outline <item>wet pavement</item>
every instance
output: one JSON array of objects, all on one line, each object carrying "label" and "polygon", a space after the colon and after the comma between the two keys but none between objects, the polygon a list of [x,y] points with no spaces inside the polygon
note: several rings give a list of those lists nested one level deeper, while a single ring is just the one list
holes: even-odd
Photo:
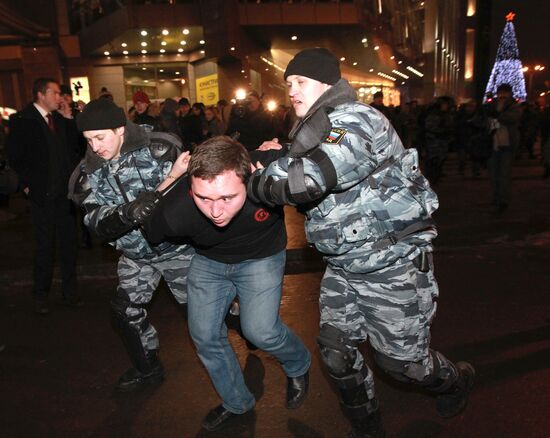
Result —
[{"label": "wet pavement", "polygon": [[[305,243],[300,215],[288,210],[289,247],[281,313],[283,319],[303,340],[313,353],[310,396],[296,412],[284,409],[286,379],[277,361],[260,351],[250,351],[235,332],[230,335],[245,372],[247,382],[257,399],[256,409],[218,433],[201,432],[201,420],[219,401],[194,351],[185,323],[166,287],[162,284],[149,307],[151,319],[159,333],[166,376],[165,383],[134,394],[114,394],[113,384],[130,363],[109,319],[109,295],[116,288],[116,252],[95,242],[93,248],[79,251],[79,286],[86,305],[75,310],[62,306],[57,281],[51,294],[51,313],[46,316],[35,316],[30,298],[32,249],[28,210],[24,199],[15,196],[8,211],[0,212],[0,344],[6,344],[0,355],[0,436],[15,437],[343,437],[349,427],[338,407],[337,398],[324,373],[315,344],[318,327],[318,289],[324,263]],[[391,381],[375,367],[375,380],[388,437],[549,437],[550,421],[550,180],[542,180],[542,168],[537,160],[520,159],[514,168],[513,201],[507,212],[497,215],[491,206],[486,172],[478,179],[458,174],[456,161],[451,156],[446,165],[446,178],[435,188],[440,197],[440,209],[435,215],[440,235],[436,241],[435,266],[441,294],[432,333],[432,345],[453,360],[470,360],[478,370],[477,382],[466,411],[451,421],[437,417],[432,396]]]}]

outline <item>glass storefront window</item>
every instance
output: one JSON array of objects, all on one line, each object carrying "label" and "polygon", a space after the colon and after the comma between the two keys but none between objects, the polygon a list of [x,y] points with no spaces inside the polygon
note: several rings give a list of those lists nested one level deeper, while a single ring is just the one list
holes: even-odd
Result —
[{"label": "glass storefront window", "polygon": [[149,97],[152,102],[156,101],[161,102],[168,98],[180,99],[183,96],[189,96],[189,91],[187,70],[187,66],[183,64],[165,63],[167,64],[135,64],[123,66],[126,102],[131,106],[133,94],[139,90],[144,91]]}]

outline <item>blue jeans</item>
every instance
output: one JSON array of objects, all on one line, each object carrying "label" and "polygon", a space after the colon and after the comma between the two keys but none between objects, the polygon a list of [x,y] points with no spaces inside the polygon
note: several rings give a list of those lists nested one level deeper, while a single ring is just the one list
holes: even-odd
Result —
[{"label": "blue jeans", "polygon": [[246,338],[258,347],[274,356],[281,363],[287,377],[297,377],[306,373],[311,363],[311,356],[302,342],[280,319],[279,311],[286,253],[283,251],[267,258],[247,260],[236,264],[221,263],[196,254],[191,263],[188,278],[188,294],[189,330],[199,357],[207,370],[215,388],[222,400],[224,408],[239,415],[253,408],[255,399],[245,384],[244,379],[238,360],[227,338],[227,329],[224,320],[233,299],[238,296],[240,307],[241,327]]}]

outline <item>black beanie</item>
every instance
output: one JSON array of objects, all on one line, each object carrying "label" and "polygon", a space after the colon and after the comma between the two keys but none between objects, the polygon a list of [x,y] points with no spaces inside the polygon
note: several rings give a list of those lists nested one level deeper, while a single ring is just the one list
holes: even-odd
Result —
[{"label": "black beanie", "polygon": [[338,59],[328,50],[324,48],[311,48],[300,51],[289,63],[284,74],[284,79],[291,75],[298,75],[310,78],[326,84],[333,85],[337,83],[341,76]]},{"label": "black beanie", "polygon": [[86,104],[82,112],[78,114],[76,120],[79,131],[87,131],[109,129],[117,128],[126,125],[126,117],[123,109],[117,106],[112,100],[101,98],[93,100]]}]

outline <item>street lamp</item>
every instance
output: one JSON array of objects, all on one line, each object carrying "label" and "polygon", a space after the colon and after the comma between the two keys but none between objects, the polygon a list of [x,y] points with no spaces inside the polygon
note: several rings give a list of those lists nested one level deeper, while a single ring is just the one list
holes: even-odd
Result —
[{"label": "street lamp", "polygon": [[537,64],[532,68],[528,66],[524,66],[522,69],[523,72],[526,73],[528,80],[528,96],[532,96],[532,87],[534,74],[537,72],[540,72],[546,69],[544,65]]}]

